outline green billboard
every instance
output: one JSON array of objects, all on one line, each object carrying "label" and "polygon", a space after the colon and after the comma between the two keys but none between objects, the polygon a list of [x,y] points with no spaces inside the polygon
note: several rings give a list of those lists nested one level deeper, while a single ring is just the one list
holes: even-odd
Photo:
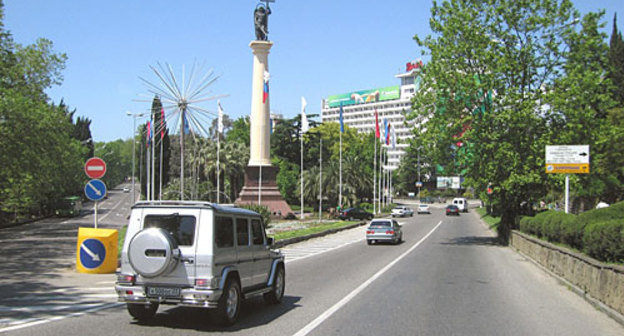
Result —
[{"label": "green billboard", "polygon": [[400,88],[397,84],[396,86],[367,90],[356,91],[343,94],[329,96],[327,100],[330,108],[334,107],[338,107],[342,104],[343,106],[375,102],[398,99],[400,98]]}]

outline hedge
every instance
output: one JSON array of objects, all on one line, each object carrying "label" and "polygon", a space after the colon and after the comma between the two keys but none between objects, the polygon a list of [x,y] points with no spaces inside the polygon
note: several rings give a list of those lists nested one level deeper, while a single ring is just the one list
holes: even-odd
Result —
[{"label": "hedge", "polygon": [[624,202],[619,202],[607,208],[590,210],[579,215],[568,214],[556,211],[547,211],[540,213],[533,217],[524,217],[520,219],[519,228],[523,232],[534,235],[551,242],[562,243],[582,251],[599,260],[609,262],[624,262]]}]

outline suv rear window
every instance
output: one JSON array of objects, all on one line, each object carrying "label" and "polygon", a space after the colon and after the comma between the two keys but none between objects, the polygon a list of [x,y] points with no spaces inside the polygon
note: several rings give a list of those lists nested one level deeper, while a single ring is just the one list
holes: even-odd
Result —
[{"label": "suv rear window", "polygon": [[154,227],[163,229],[171,235],[179,246],[192,246],[194,241],[196,222],[196,218],[193,216],[189,216],[174,214],[172,215],[147,215],[144,220],[144,228],[150,228]]},{"label": "suv rear window", "polygon": [[371,222],[370,224],[370,227],[387,227],[391,226],[391,222],[389,221],[379,221],[375,222]]}]

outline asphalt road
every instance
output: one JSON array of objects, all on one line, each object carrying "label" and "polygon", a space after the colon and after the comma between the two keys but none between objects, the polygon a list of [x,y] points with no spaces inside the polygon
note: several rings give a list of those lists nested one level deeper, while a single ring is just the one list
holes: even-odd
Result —
[{"label": "asphalt road", "polygon": [[[128,316],[124,306],[113,304],[110,308],[70,317],[65,316],[5,332],[9,335],[193,335],[206,333],[237,335],[555,335],[624,335],[624,328],[568,290],[531,263],[508,248],[496,245],[493,235],[479,222],[473,213],[450,218],[444,216],[441,208],[432,208],[432,215],[415,215],[411,218],[398,219],[403,225],[405,241],[399,245],[366,245],[363,227],[337,234],[329,240],[308,241],[285,249],[289,253],[298,253],[296,258],[287,258],[286,294],[282,305],[268,307],[260,297],[244,302],[239,322],[230,328],[221,328],[212,323],[206,311],[166,306],[160,308],[154,320],[141,325]],[[302,258],[301,250],[310,252]]]}]

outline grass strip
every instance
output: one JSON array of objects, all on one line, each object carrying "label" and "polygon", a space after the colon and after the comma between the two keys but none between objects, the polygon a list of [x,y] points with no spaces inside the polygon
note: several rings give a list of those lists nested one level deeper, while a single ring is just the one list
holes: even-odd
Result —
[{"label": "grass strip", "polygon": [[490,229],[497,229],[500,223],[501,219],[500,217],[495,217],[490,214],[485,213],[487,212],[486,208],[478,208],[474,210],[479,214],[479,215],[483,221],[487,224]]},{"label": "grass strip", "polygon": [[336,221],[336,222],[316,224],[311,224],[310,227],[299,229],[291,230],[287,231],[277,232],[269,236],[273,237],[275,241],[298,237],[325,231],[328,230],[341,228],[357,223],[357,221]]}]

